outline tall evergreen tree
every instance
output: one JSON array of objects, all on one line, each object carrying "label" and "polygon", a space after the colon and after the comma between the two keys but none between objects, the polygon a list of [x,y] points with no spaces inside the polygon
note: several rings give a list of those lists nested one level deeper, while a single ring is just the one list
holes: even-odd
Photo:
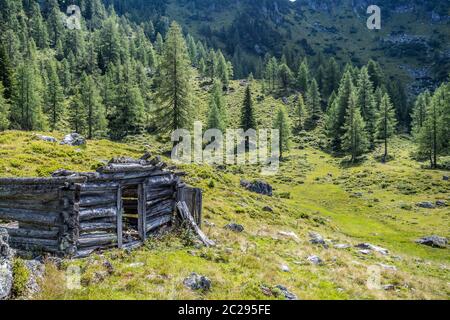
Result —
[{"label": "tall evergreen tree", "polygon": [[331,106],[327,111],[326,124],[328,135],[331,139],[332,146],[335,150],[340,151],[341,149],[341,137],[344,135],[343,128],[345,120],[348,103],[350,99],[351,92],[354,92],[354,88],[352,76],[350,71],[346,71],[343,76],[340,83],[338,92],[335,99]]},{"label": "tall evergreen tree", "polygon": [[314,129],[317,125],[322,116],[321,97],[319,90],[318,85],[314,78],[308,88],[306,95],[306,105],[308,109],[308,113],[307,126],[308,129]]},{"label": "tall evergreen tree", "polygon": [[307,118],[308,118],[308,114],[306,106],[304,102],[303,96],[299,93],[298,100],[294,109],[294,129],[295,133],[298,133],[304,130],[305,130],[305,126]]},{"label": "tall evergreen tree", "polygon": [[61,86],[57,72],[57,68],[55,60],[50,60],[47,64],[47,74],[46,93],[44,99],[45,105],[44,109],[48,117],[50,130],[54,130],[63,128],[60,125],[65,113],[63,102],[63,90]]},{"label": "tall evergreen tree", "polygon": [[87,131],[87,135],[88,139],[100,136],[104,136],[106,132],[107,124],[105,113],[104,106],[101,101],[101,97],[98,89],[96,84],[94,80],[91,76],[84,74],[82,78],[81,85],[81,102],[83,105],[83,109],[86,114],[85,118],[86,120]]},{"label": "tall evergreen tree", "polygon": [[369,75],[366,67],[363,67],[360,72],[357,84],[357,104],[361,109],[361,113],[366,124],[366,130],[368,135],[369,145],[372,149],[375,145],[376,123],[376,107],[373,92],[373,84],[371,83]]},{"label": "tall evergreen tree", "polygon": [[284,106],[281,106],[278,111],[276,117],[274,121],[273,128],[279,130],[280,138],[280,158],[282,159],[285,151],[289,150],[290,137],[291,133],[291,129],[289,119],[286,110]]},{"label": "tall evergreen tree", "polygon": [[356,161],[358,156],[362,155],[367,149],[367,144],[368,144],[366,131],[365,130],[365,124],[358,105],[357,104],[357,99],[356,92],[352,89],[349,99],[343,129],[344,134],[342,140],[342,146],[343,150],[351,154],[351,160],[352,162]]},{"label": "tall evergreen tree", "polygon": [[2,82],[4,87],[4,97],[7,99],[13,99],[13,93],[15,85],[14,82],[15,81],[14,74],[14,70],[6,50],[5,44],[2,41],[0,44],[0,82]]},{"label": "tall evergreen tree", "polygon": [[265,77],[268,83],[268,87],[269,91],[274,91],[276,87],[276,83],[278,74],[278,68],[279,68],[277,60],[274,56],[268,60],[268,61],[265,72]]},{"label": "tall evergreen tree", "polygon": [[208,129],[218,129],[223,132],[226,128],[226,110],[225,101],[222,92],[222,85],[220,81],[216,80],[210,95],[209,107],[208,118]]},{"label": "tall evergreen tree", "polygon": [[300,65],[299,68],[297,75],[297,85],[299,89],[303,92],[305,92],[308,90],[310,79],[310,75],[309,66],[307,61],[306,58],[305,58]]},{"label": "tall evergreen tree", "polygon": [[191,65],[189,58],[185,41],[183,37],[181,28],[177,23],[173,22],[168,32],[165,43],[160,65],[160,76],[157,80],[158,85],[156,97],[162,106],[157,110],[158,116],[158,126],[160,131],[175,130],[181,128],[185,128],[189,125],[189,121],[191,109],[191,84],[192,78],[190,69]]},{"label": "tall evergreen tree", "polygon": [[0,131],[3,131],[8,129],[10,124],[9,122],[10,112],[10,106],[4,96],[4,88],[2,82],[0,82]]},{"label": "tall evergreen tree", "polygon": [[427,89],[426,91],[422,93],[418,96],[414,105],[413,112],[411,116],[412,120],[412,130],[413,136],[417,137],[426,120],[426,111],[431,101],[431,97],[430,93]]},{"label": "tall evergreen tree", "polygon": [[339,67],[335,59],[331,58],[329,61],[325,71],[325,83],[324,85],[325,89],[324,96],[326,97],[330,96],[332,92],[337,92],[339,87],[339,83],[341,78]]},{"label": "tall evergreen tree", "polygon": [[279,66],[278,75],[280,83],[280,85],[284,92],[287,92],[292,82],[294,77],[292,72],[289,67],[285,64],[284,63]]},{"label": "tall evergreen tree", "polygon": [[256,121],[254,116],[253,103],[252,95],[250,86],[249,85],[246,87],[241,118],[241,127],[246,131],[250,129],[255,129],[256,131]]},{"label": "tall evergreen tree", "polygon": [[392,104],[388,95],[384,93],[381,103],[378,115],[377,126],[377,132],[378,138],[382,139],[384,143],[384,152],[383,161],[388,161],[388,140],[393,134],[395,130],[396,124],[397,123],[395,115],[395,110]]},{"label": "tall evergreen tree", "polygon": [[369,60],[367,67],[368,72],[371,82],[373,83],[374,89],[385,86],[385,77],[383,72],[379,63],[373,60]]}]

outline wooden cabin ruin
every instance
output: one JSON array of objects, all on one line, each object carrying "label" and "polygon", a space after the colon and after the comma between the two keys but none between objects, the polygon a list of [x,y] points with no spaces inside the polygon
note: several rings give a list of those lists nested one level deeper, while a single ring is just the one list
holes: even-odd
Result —
[{"label": "wooden cabin ruin", "polygon": [[0,228],[6,228],[10,236],[10,246],[18,250],[33,253],[49,253],[66,257],[80,257],[87,256],[96,250],[112,248],[132,248],[138,246],[150,236],[176,224],[180,217],[176,208],[185,207],[197,227],[201,226],[202,200],[202,190],[187,186],[181,179],[182,173],[176,172],[173,168],[169,168],[157,157],[151,160],[149,153],[140,159],[116,158],[94,172],[84,173],[59,170],[47,178],[0,178]]}]

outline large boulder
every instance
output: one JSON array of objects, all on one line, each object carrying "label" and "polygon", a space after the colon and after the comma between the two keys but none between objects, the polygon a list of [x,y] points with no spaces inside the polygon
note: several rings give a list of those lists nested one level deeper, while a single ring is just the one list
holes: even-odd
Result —
[{"label": "large boulder", "polygon": [[424,202],[420,202],[416,204],[417,207],[429,209],[433,209],[435,208],[435,204],[431,203],[433,202],[427,201],[422,201]]},{"label": "large boulder", "polygon": [[226,224],[225,229],[226,229],[239,233],[244,231],[244,227],[241,225],[235,223],[231,223],[227,225]]},{"label": "large boulder", "polygon": [[[363,250],[368,250],[377,252],[383,255],[388,255],[389,253],[390,252],[386,249],[369,243],[359,243],[361,244],[357,244],[356,247]],[[363,251],[362,253],[364,253]]]},{"label": "large boulder", "polygon": [[66,135],[61,143],[61,145],[77,146],[81,146],[86,144],[86,140],[84,137],[77,133],[73,133]]},{"label": "large boulder", "polygon": [[9,236],[5,228],[0,228],[0,300],[4,300],[10,297],[12,288],[13,280],[12,259],[14,255],[14,251],[9,247]]},{"label": "large boulder", "polygon": [[417,243],[433,247],[438,248],[446,248],[448,243],[448,242],[447,238],[438,236],[436,235],[431,235],[433,236],[428,236],[420,238],[421,239],[416,240],[416,244]]},{"label": "large boulder", "polygon": [[241,186],[252,192],[264,195],[272,196],[273,192],[273,189],[271,185],[263,181],[257,180],[253,182],[250,182],[246,180],[241,180],[240,185],[241,183]]}]

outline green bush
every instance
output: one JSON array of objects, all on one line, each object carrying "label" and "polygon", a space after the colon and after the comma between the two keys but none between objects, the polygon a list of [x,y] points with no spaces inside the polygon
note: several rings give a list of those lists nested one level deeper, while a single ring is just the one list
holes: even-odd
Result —
[{"label": "green bush", "polygon": [[28,269],[25,264],[24,260],[20,259],[21,258],[16,258],[13,262],[13,275],[14,279],[13,282],[12,291],[13,297],[18,297],[22,296],[26,293],[27,289],[27,284],[29,280],[30,276],[30,273]]}]

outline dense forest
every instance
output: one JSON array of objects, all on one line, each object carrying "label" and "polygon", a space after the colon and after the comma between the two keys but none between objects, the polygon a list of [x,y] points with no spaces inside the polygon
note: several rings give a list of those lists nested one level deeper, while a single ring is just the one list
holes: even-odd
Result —
[{"label": "dense forest", "polygon": [[[189,127],[199,113],[192,99],[194,82],[198,80],[211,85],[207,127],[224,129],[232,124],[227,118],[226,94],[235,69],[242,75],[246,59],[227,61],[221,50],[212,48],[183,31],[179,24],[164,16],[164,4],[152,0],[151,5],[138,2],[105,1],[107,7],[99,0],[74,2],[81,7],[82,19],[81,30],[66,28],[64,17],[67,4],[63,1],[23,1],[1,0],[1,35],[0,58],[1,85],[0,114],[0,130],[12,129],[31,130],[69,130],[84,134],[89,138],[108,137],[117,141],[129,135],[149,132],[164,135],[173,129]],[[307,55],[294,58],[290,53],[267,54],[261,60],[261,70],[256,74],[250,73],[245,99],[242,103],[242,128],[248,129],[256,126],[252,109],[253,101],[251,84],[254,78],[262,82],[264,94],[280,98],[295,95],[295,107],[289,115],[284,107],[279,109],[274,126],[284,132],[282,145],[287,149],[290,136],[309,131],[322,138],[321,146],[331,152],[350,155],[352,162],[381,142],[384,146],[383,162],[389,159],[389,138],[397,132],[412,132],[418,144],[418,158],[429,159],[432,167],[438,166],[438,156],[449,153],[450,119],[450,85],[444,82],[435,92],[424,91],[413,104],[408,97],[402,84],[387,77],[379,63],[371,59],[361,67],[348,63],[342,65],[333,57],[320,54],[310,64]],[[118,15],[115,10],[126,11],[131,4],[136,11],[148,10],[154,19],[141,22],[132,14]],[[286,2],[280,1],[279,11],[286,7]],[[195,6],[203,7],[205,3],[198,1]],[[247,30],[244,25],[236,30]]]}]

